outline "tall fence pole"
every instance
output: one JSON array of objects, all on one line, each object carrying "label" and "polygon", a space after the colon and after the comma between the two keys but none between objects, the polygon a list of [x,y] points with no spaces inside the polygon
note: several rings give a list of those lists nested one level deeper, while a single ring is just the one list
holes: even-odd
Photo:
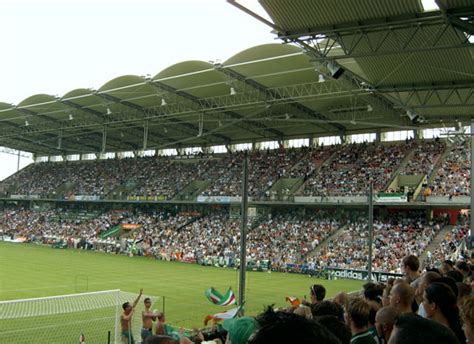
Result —
[{"label": "tall fence pole", "polygon": [[[246,236],[247,232],[248,204],[248,155],[246,152],[244,156],[243,167],[242,196],[241,209],[241,217],[240,258],[240,267],[239,290],[239,305],[242,306],[245,302],[246,269]],[[242,307],[241,313],[243,316],[244,312]]]},{"label": "tall fence pole", "polygon": [[369,247],[368,254],[368,282],[372,282],[372,264],[373,256],[372,258],[373,252],[372,253],[373,235],[373,183],[371,182],[369,186],[368,203],[369,203],[368,210],[368,243]]}]

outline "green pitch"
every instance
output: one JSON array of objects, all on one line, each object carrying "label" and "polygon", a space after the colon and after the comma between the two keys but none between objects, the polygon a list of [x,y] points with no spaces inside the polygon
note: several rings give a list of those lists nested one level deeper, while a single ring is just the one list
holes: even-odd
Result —
[{"label": "green pitch", "polygon": [[[226,268],[204,267],[193,264],[160,261],[149,258],[119,256],[89,251],[53,249],[49,247],[30,244],[13,244],[0,242],[0,300],[10,300],[118,289],[136,294],[142,287],[146,295],[165,296],[167,321],[171,324],[188,328],[195,326],[201,327],[205,316],[219,312],[228,308],[213,305],[204,297],[204,291],[212,286],[224,293],[230,285],[238,297],[238,271]],[[266,305],[289,306],[285,301],[286,296],[302,297],[309,294],[310,284],[319,283],[325,285],[329,297],[340,291],[352,291],[361,289],[362,282],[349,280],[325,281],[298,274],[247,272],[246,314],[257,314],[263,310]],[[162,309],[161,303],[152,308]],[[75,333],[73,338],[78,338],[79,333]],[[136,339],[140,335],[135,333]]]}]

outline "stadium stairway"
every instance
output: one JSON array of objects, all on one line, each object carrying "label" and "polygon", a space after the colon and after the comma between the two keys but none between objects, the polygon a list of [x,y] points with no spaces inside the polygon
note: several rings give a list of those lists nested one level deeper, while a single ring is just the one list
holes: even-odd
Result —
[{"label": "stadium stairway", "polygon": [[343,234],[347,227],[347,225],[344,225],[338,230],[330,236],[324,240],[312,251],[308,253],[307,257],[312,257],[318,254],[321,250],[322,249],[326,247],[329,241],[333,240],[337,240],[337,238]]},{"label": "stadium stairway", "polygon": [[412,158],[414,154],[414,149],[411,149],[408,153],[404,158],[398,167],[394,172],[385,187],[385,189],[387,192],[391,185],[399,174],[401,170],[405,167]]},{"label": "stadium stairway", "polygon": [[419,259],[421,263],[421,266],[425,266],[427,262],[426,262],[428,250],[432,253],[438,248],[440,243],[442,242],[445,237],[445,235],[451,231],[453,227],[454,226],[447,225],[441,229],[439,233],[438,233],[420,256]]}]

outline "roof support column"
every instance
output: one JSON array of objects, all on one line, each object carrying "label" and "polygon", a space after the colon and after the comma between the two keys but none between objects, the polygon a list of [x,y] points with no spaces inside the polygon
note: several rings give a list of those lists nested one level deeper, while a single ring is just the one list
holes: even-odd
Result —
[{"label": "roof support column", "polygon": [[102,142],[101,153],[105,153],[107,140],[107,128],[104,124],[102,132]]},{"label": "roof support column", "polygon": [[147,147],[148,136],[149,126],[149,122],[147,119],[144,123],[143,141],[143,151],[145,151]]}]

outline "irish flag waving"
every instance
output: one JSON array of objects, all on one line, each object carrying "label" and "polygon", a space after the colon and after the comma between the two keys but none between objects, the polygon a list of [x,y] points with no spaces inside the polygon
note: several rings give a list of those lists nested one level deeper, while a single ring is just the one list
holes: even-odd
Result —
[{"label": "irish flag waving", "polygon": [[205,294],[209,301],[217,305],[224,306],[237,304],[235,296],[231,288],[229,288],[225,295],[221,295],[217,290],[212,287],[206,291]]}]

